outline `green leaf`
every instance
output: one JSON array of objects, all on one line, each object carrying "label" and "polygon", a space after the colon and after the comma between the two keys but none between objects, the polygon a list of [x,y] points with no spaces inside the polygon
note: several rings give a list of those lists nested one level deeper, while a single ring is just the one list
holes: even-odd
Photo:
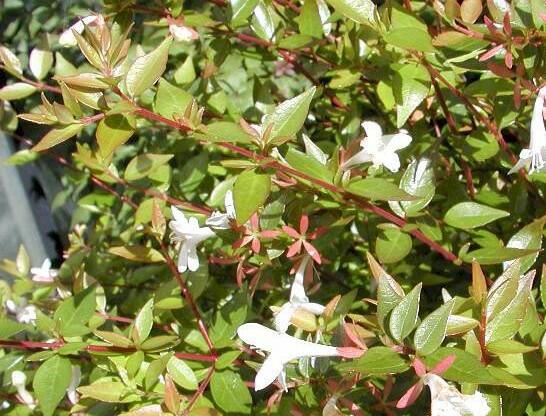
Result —
[{"label": "green leaf", "polygon": [[406,27],[402,28],[397,28],[389,30],[384,36],[384,40],[389,44],[404,49],[425,52],[434,52],[435,49],[432,43],[432,39],[426,30],[419,28]]},{"label": "green leaf", "polygon": [[509,339],[517,333],[521,325],[526,313],[534,277],[534,270],[518,280],[518,288],[515,295],[508,305],[487,321],[485,338],[487,343],[499,340]]},{"label": "green leaf", "polygon": [[143,246],[121,246],[117,247],[112,247],[108,249],[109,253],[134,261],[146,263],[164,262],[165,260],[160,252],[152,248],[147,247]]},{"label": "green leaf", "polygon": [[82,396],[82,398],[91,398],[102,402],[113,403],[121,402],[123,397],[126,393],[127,389],[121,381],[110,381],[107,379],[98,379],[90,385],[78,387],[77,390]]},{"label": "green leaf", "polygon": [[172,38],[168,37],[153,51],[136,59],[128,71],[125,80],[127,90],[130,96],[137,96],[155,84],[164,72],[167,64],[169,49],[172,42]]},{"label": "green leaf", "polygon": [[318,6],[316,0],[308,0],[304,2],[299,15],[295,20],[298,22],[299,32],[304,35],[308,35],[317,38],[321,38],[323,34],[321,18],[319,14]]},{"label": "green leaf", "polygon": [[284,101],[276,107],[273,113],[265,116],[263,122],[264,130],[268,125],[273,124],[271,134],[271,138],[282,137],[288,137],[296,135],[302,127],[307,117],[310,104],[317,88],[313,87],[303,93],[291,99]]},{"label": "green leaf", "polygon": [[234,413],[251,414],[252,398],[248,389],[245,385],[243,380],[239,374],[229,370],[214,373],[211,379],[210,386],[213,399],[220,409],[227,413]]},{"label": "green leaf", "polygon": [[347,190],[352,193],[373,200],[398,201],[406,200],[407,201],[415,200],[416,198],[401,189],[387,180],[382,178],[363,178],[352,181],[348,184]]},{"label": "green leaf", "polygon": [[35,160],[39,157],[39,153],[33,151],[29,149],[23,149],[11,155],[5,162],[10,165],[18,166],[19,165],[23,165],[31,162]]},{"label": "green leaf", "polygon": [[258,3],[258,0],[230,0],[230,2],[232,13],[232,17],[231,22],[233,26],[238,26],[247,22],[247,19],[250,17]]},{"label": "green leaf", "polygon": [[226,304],[215,314],[214,323],[211,328],[210,333],[213,344],[218,348],[229,345],[232,343],[238,327],[245,322],[248,312],[248,300],[246,290],[241,290]]},{"label": "green leaf", "polygon": [[414,344],[417,351],[420,355],[428,355],[430,354],[440,347],[445,338],[448,320],[454,305],[454,300],[451,300],[440,307],[425,318],[416,329],[414,337]]},{"label": "green leaf", "polygon": [[49,131],[31,150],[37,152],[45,150],[55,146],[63,142],[80,133],[84,126],[81,124],[71,124],[61,128],[55,128]]},{"label": "green leaf", "polygon": [[401,343],[405,337],[407,337],[413,330],[417,322],[418,317],[419,305],[422,283],[419,283],[410,293],[403,298],[400,302],[392,311],[389,321],[389,326],[390,332],[394,339]]},{"label": "green leaf", "polygon": [[157,92],[155,97],[154,106],[157,113],[166,118],[171,119],[175,119],[175,115],[179,117],[183,116],[188,106],[194,97],[183,89],[172,84],[162,78],[159,81]]},{"label": "green leaf", "polygon": [[450,315],[448,319],[446,334],[449,335],[463,334],[471,330],[479,325],[479,321],[475,319],[468,317],[460,315]]},{"label": "green leaf", "polygon": [[0,89],[0,99],[8,101],[11,100],[15,100],[25,98],[29,96],[34,93],[38,89],[34,86],[23,82],[17,82],[12,84],[7,85]]},{"label": "green leaf", "polygon": [[[545,218],[541,218],[525,226],[510,238],[506,246],[508,248],[526,249],[531,250],[536,250],[536,252],[525,257],[521,257],[520,262],[521,268],[519,273],[524,273],[532,267],[538,256],[538,252],[541,248],[542,244],[542,237]],[[506,262],[503,267],[508,267],[512,262]]]},{"label": "green leaf", "polygon": [[191,54],[189,55],[184,62],[174,73],[174,80],[176,84],[188,84],[192,82],[196,79],[196,74]]},{"label": "green leaf", "polygon": [[50,51],[37,48],[35,48],[30,52],[29,62],[29,66],[32,73],[35,77],[39,80],[43,79],[47,74],[51,68],[53,64],[53,55]]},{"label": "green leaf", "polygon": [[200,133],[196,134],[197,136],[213,142],[221,142],[223,141],[228,142],[251,143],[253,138],[253,137],[243,130],[240,125],[232,122],[223,121],[219,121],[208,124]]},{"label": "green leaf", "polygon": [[389,201],[389,205],[394,212],[403,217],[416,215],[429,204],[435,194],[434,173],[429,159],[424,158],[412,161],[402,176],[399,187],[404,191],[411,195],[415,196],[417,199],[413,201]]},{"label": "green leaf", "polygon": [[96,306],[96,299],[95,286],[91,286],[86,289],[67,299],[63,300],[57,309],[54,314],[54,320],[60,324],[60,332],[63,336],[70,337],[83,335],[91,331],[85,326],[94,314]]},{"label": "green leaf", "polygon": [[196,390],[198,386],[198,382],[196,377],[192,369],[183,361],[174,356],[170,358],[167,364],[167,370],[175,382],[181,387],[188,390]]},{"label": "green leaf", "polygon": [[263,0],[259,0],[254,10],[254,15],[252,21],[251,28],[255,31],[257,35],[263,39],[267,40],[271,40],[275,33],[276,27],[275,20],[275,12],[271,4]]},{"label": "green leaf", "polygon": [[174,155],[170,154],[158,154],[146,153],[137,156],[130,161],[125,171],[124,178],[129,181],[135,181],[150,175],[160,167],[172,159]]},{"label": "green leaf", "polygon": [[243,225],[265,202],[269,195],[271,187],[271,180],[269,176],[265,174],[258,174],[253,170],[241,173],[237,178],[233,187],[233,196],[237,222]]},{"label": "green leaf", "polygon": [[27,328],[27,326],[16,321],[9,319],[5,317],[0,317],[0,339],[7,339],[21,332]]},{"label": "green leaf", "polygon": [[487,348],[488,352],[496,355],[525,353],[536,350],[538,348],[535,346],[529,346],[517,341],[509,339],[500,340],[491,342],[487,344]]},{"label": "green leaf", "polygon": [[392,277],[383,271],[382,271],[378,279],[377,302],[378,300],[377,315],[379,324],[382,329],[386,329],[387,318],[388,314],[398,305],[405,295],[404,291]]},{"label": "green leaf", "polygon": [[99,122],[96,132],[96,136],[100,154],[104,158],[108,157],[120,146],[127,142],[131,138],[134,133],[135,125],[135,121],[133,116],[121,114],[114,114],[106,117]]},{"label": "green leaf", "polygon": [[374,22],[375,12],[376,9],[374,3],[370,0],[327,0],[328,3],[333,6],[335,10],[350,19],[362,24],[369,24]]},{"label": "green leaf", "polygon": [[103,340],[117,347],[125,348],[129,348],[133,346],[133,342],[128,338],[120,334],[114,332],[106,331],[101,331],[95,330],[93,333],[98,337]]},{"label": "green leaf", "polygon": [[409,366],[400,354],[398,354],[388,347],[379,346],[377,347],[373,347],[366,351],[362,356],[357,359],[340,364],[336,367],[341,371],[357,371],[366,374],[374,375],[393,374],[404,372],[409,368]]},{"label": "green leaf", "polygon": [[332,184],[333,174],[324,164],[322,164],[314,158],[306,154],[292,148],[289,149],[285,157],[288,164],[296,169],[313,177]]},{"label": "green leaf", "polygon": [[69,359],[56,355],[45,361],[37,370],[33,380],[33,388],[40,407],[44,416],[50,416],[54,414],[57,407],[64,396],[71,380],[72,371]]},{"label": "green leaf", "polygon": [[392,66],[395,71],[393,81],[393,92],[397,106],[397,127],[401,128],[414,111],[428,95],[431,83],[429,74],[425,67],[413,63],[409,64]]},{"label": "green leaf", "polygon": [[491,320],[495,315],[506,307],[515,296],[517,291],[520,278],[519,265],[519,261],[516,261],[509,266],[495,281],[488,291],[486,306],[486,316],[488,320]]},{"label": "green leaf", "polygon": [[474,202],[462,202],[451,207],[445,215],[444,220],[448,225],[458,228],[465,229],[473,229],[487,224],[496,220],[510,215],[508,212],[494,208]]},{"label": "green leaf", "polygon": [[388,224],[379,234],[376,240],[376,253],[378,258],[381,262],[386,264],[391,263],[395,263],[406,257],[411,251],[412,245],[412,241],[411,237],[397,226]]},{"label": "green leaf", "polygon": [[136,343],[141,343],[147,339],[149,335],[153,325],[153,317],[154,299],[150,298],[146,303],[139,312],[136,317],[134,323],[134,328],[137,336],[135,338]]},{"label": "green leaf", "polygon": [[432,354],[425,357],[425,362],[428,367],[433,367],[445,358],[452,355],[455,356],[455,360],[451,366],[441,375],[447,380],[459,382],[466,382],[476,384],[502,384],[494,378],[476,356],[468,352],[458,348],[450,347],[441,347]]},{"label": "green leaf", "polygon": [[484,248],[475,250],[467,253],[461,256],[462,260],[469,263],[474,260],[483,265],[497,264],[521,258],[533,256],[539,250],[527,250],[514,248],[498,247],[492,248]]}]

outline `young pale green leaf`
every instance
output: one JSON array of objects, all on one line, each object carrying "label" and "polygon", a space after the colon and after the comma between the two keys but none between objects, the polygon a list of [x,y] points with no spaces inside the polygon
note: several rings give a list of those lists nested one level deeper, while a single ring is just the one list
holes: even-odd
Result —
[{"label": "young pale green leaf", "polygon": [[15,100],[25,98],[29,96],[34,93],[38,89],[34,86],[23,82],[17,82],[12,84],[7,85],[0,89],[0,100],[4,100],[8,101],[11,100]]},{"label": "young pale green leaf", "polygon": [[396,71],[393,80],[393,92],[397,106],[397,127],[401,128],[414,111],[423,101],[428,95],[431,83],[430,76],[425,67],[411,63],[412,64],[396,65],[393,69]]},{"label": "young pale green leaf", "polygon": [[213,399],[220,409],[227,413],[250,414],[252,405],[252,398],[244,382],[239,374],[229,370],[214,373],[211,379],[210,386]]},{"label": "young pale green leaf", "polygon": [[[533,254],[520,258],[520,262],[521,268],[520,273],[524,273],[531,268],[538,256],[538,251],[541,249],[543,229],[546,218],[540,218],[525,226],[510,238],[506,246],[508,248],[536,250]],[[512,262],[505,262],[503,267],[508,267]]]},{"label": "young pale green leaf", "polygon": [[0,45],[0,60],[4,65],[6,70],[11,73],[18,78],[22,75],[22,68],[21,63],[17,56],[6,47]]},{"label": "young pale green leaf", "polygon": [[380,231],[376,240],[376,253],[378,258],[381,262],[386,264],[398,262],[404,258],[410,253],[412,246],[412,238],[398,227],[393,225],[394,226],[389,226]]},{"label": "young pale green leaf", "polygon": [[463,229],[473,229],[487,224],[496,220],[510,215],[508,212],[494,208],[474,202],[463,202],[455,205],[450,208],[445,215],[444,220],[450,226]]},{"label": "young pale green leaf", "polygon": [[313,87],[303,93],[291,99],[284,101],[276,107],[273,113],[265,116],[262,124],[265,127],[272,124],[271,138],[280,137],[287,137],[296,135],[302,127],[307,117],[311,101],[317,88]]},{"label": "young pale green leaf", "polygon": [[543,307],[546,308],[546,265],[543,265],[542,269],[540,285],[540,294]]},{"label": "young pale green leaf", "polygon": [[162,78],[159,81],[157,92],[155,97],[154,106],[157,113],[166,118],[173,119],[177,116],[183,116],[188,106],[192,101],[193,97],[183,89],[172,84]]},{"label": "young pale green leaf", "polygon": [[232,15],[231,22],[234,27],[238,26],[242,24],[246,23],[247,19],[251,16],[254,10],[258,3],[258,0],[230,0]]},{"label": "young pale green leaf", "polygon": [[235,181],[233,188],[233,196],[237,222],[243,224],[257,211],[259,207],[263,206],[269,195],[271,187],[271,180],[269,176],[265,174],[258,174],[253,169],[240,174]]},{"label": "young pale green leaf", "polygon": [[16,166],[19,165],[23,165],[31,162],[35,160],[39,157],[39,153],[33,151],[29,149],[23,149],[11,155],[5,162],[7,164]]},{"label": "young pale green leaf", "polygon": [[258,0],[258,2],[254,9],[251,27],[260,38],[270,41],[274,37],[276,28],[276,15],[274,10],[271,4],[263,0]]},{"label": "young pale green leaf", "polygon": [[335,10],[350,19],[358,23],[365,24],[369,24],[374,22],[376,6],[371,0],[327,0],[328,3],[333,6]]},{"label": "young pale green leaf", "polygon": [[55,146],[63,142],[80,133],[84,126],[81,124],[71,124],[61,128],[55,128],[49,131],[31,150],[37,152],[45,150]]},{"label": "young pale green leaf", "polygon": [[373,347],[366,351],[360,358],[340,364],[336,367],[341,371],[357,371],[366,374],[376,375],[400,373],[406,371],[409,367],[408,363],[404,360],[402,356],[398,354],[391,349],[383,346],[379,346],[377,347]]},{"label": "young pale green leaf", "polygon": [[147,263],[164,262],[165,260],[161,253],[156,250],[155,249],[143,246],[135,246],[124,246],[112,247],[108,249],[109,254],[110,253],[133,261]]},{"label": "young pale green leaf", "polygon": [[130,96],[137,96],[155,84],[164,72],[167,64],[169,49],[172,42],[172,38],[168,37],[153,51],[136,59],[128,71],[125,80],[127,90]]},{"label": "young pale green leaf", "polygon": [[287,162],[296,169],[313,177],[332,184],[333,176],[331,171],[324,165],[314,158],[306,154],[292,148],[290,148],[285,157]]},{"label": "young pale green leaf", "polygon": [[134,335],[135,342],[141,343],[147,339],[149,335],[153,325],[153,317],[154,299],[150,298],[138,313],[134,322],[134,330],[136,333],[136,338]]},{"label": "young pale green leaf", "polygon": [[348,191],[354,194],[373,200],[396,201],[409,201],[414,200],[417,198],[409,194],[394,184],[383,178],[364,178],[349,182],[347,189]]},{"label": "young pale green leaf", "polygon": [[127,142],[131,138],[134,133],[135,125],[135,121],[133,115],[115,114],[106,117],[99,122],[96,132],[96,136],[100,154],[104,158],[108,157],[120,146]]},{"label": "young pale green leaf", "polygon": [[420,323],[415,332],[414,339],[414,344],[417,351],[422,356],[430,354],[440,347],[446,335],[448,320],[454,305],[454,300],[451,300],[440,307],[429,315]]},{"label": "young pale green leaf", "polygon": [[167,366],[167,370],[175,382],[177,384],[181,387],[188,390],[196,390],[198,386],[198,382],[196,377],[193,371],[184,361],[174,356],[169,359]]},{"label": "young pale green leaf", "polygon": [[44,416],[53,416],[58,405],[64,396],[70,383],[72,374],[70,360],[57,355],[55,355],[44,362],[37,370],[33,380],[33,388],[41,410]]},{"label": "young pale green leaf", "polygon": [[95,330],[93,333],[102,340],[107,342],[117,347],[124,348],[129,348],[134,346],[133,342],[128,338],[123,335],[114,332],[106,331],[101,331]]},{"label": "young pale green leaf", "polygon": [[486,316],[488,320],[491,320],[496,314],[507,306],[516,294],[520,277],[519,266],[519,261],[516,261],[509,266],[495,281],[488,291],[486,306]]},{"label": "young pale green leaf", "polygon": [[127,181],[135,181],[150,175],[160,167],[173,158],[174,154],[159,154],[145,153],[137,156],[130,161],[125,171],[124,176]]},{"label": "young pale green leaf", "polygon": [[64,300],[57,309],[54,314],[54,320],[60,324],[60,333],[66,337],[81,336],[91,331],[85,326],[94,314],[96,306],[96,299],[95,286],[91,286],[86,289]]},{"label": "young pale green leaf", "polygon": [[405,294],[403,290],[395,280],[389,275],[383,271],[378,278],[377,301],[378,301],[377,314],[379,324],[381,328],[386,329],[386,320],[388,315],[401,301],[404,298]]},{"label": "young pale green leaf", "polygon": [[389,326],[390,332],[394,339],[400,343],[412,332],[417,322],[418,317],[419,305],[422,283],[420,283],[414,287],[412,291],[402,299],[398,305],[392,310],[389,321]]},{"label": "young pale green leaf", "polygon": [[416,215],[430,203],[435,193],[434,173],[429,159],[424,158],[412,161],[402,176],[399,187],[404,191],[418,198],[414,201],[389,201],[389,206],[399,215],[404,217]]},{"label": "young pale green leaf", "polygon": [[197,75],[193,63],[192,56],[188,54],[188,56],[182,65],[175,71],[173,76],[175,83],[181,85],[190,83],[195,80]]},{"label": "young pale green leaf", "polygon": [[51,51],[35,48],[30,52],[29,62],[29,66],[32,73],[38,80],[42,80],[52,67],[53,63],[53,55]]}]

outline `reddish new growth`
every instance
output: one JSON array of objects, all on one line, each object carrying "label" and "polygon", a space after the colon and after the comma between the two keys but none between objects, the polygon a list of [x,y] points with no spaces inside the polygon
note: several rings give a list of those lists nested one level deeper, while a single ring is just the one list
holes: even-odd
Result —
[{"label": "reddish new growth", "polygon": [[299,232],[291,227],[286,225],[282,227],[283,231],[288,235],[296,240],[295,242],[290,245],[287,251],[286,256],[290,258],[300,253],[303,247],[316,263],[321,264],[322,260],[319,251],[308,241],[316,239],[322,235],[327,231],[327,227],[319,227],[314,232],[307,234],[309,226],[309,219],[307,215],[303,214],[300,219]]},{"label": "reddish new growth", "polygon": [[240,228],[243,230],[243,237],[235,242],[233,244],[233,248],[239,248],[247,245],[250,243],[251,248],[254,253],[258,254],[261,249],[261,243],[260,239],[265,238],[276,238],[280,233],[279,231],[271,230],[260,230],[258,214],[254,213],[250,219],[249,224],[244,225]]}]

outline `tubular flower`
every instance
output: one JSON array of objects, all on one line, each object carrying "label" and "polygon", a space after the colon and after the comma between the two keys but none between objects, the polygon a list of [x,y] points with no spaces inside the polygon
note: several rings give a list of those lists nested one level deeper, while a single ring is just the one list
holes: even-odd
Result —
[{"label": "tubular flower", "polygon": [[37,316],[37,310],[35,306],[26,304],[26,299],[23,298],[21,302],[23,304],[18,305],[11,299],[6,301],[5,304],[7,311],[15,316],[16,320],[21,323],[28,324],[34,324],[36,320]]},{"label": "tubular flower", "polygon": [[520,157],[519,161],[516,164],[509,172],[510,174],[516,172],[522,168],[526,167],[531,175],[534,171],[545,171],[546,149],[546,129],[543,116],[543,110],[546,94],[546,86],[540,89],[534,105],[531,122],[530,131],[530,139],[529,148],[521,150],[519,157]]},{"label": "tubular flower", "polygon": [[82,35],[85,25],[100,25],[104,24],[104,20],[103,16],[99,15],[90,15],[80,19],[61,34],[59,40],[59,44],[65,47],[76,46],[77,42],[73,32],[74,31]]},{"label": "tubular flower", "polygon": [[231,190],[228,190],[225,195],[224,203],[226,211],[225,213],[218,211],[214,211],[206,221],[206,225],[212,228],[217,229],[225,230],[230,228],[230,223],[235,220],[236,216],[233,199],[233,195]]},{"label": "tubular flower", "polygon": [[283,333],[278,332],[256,323],[248,323],[240,326],[237,330],[238,335],[241,340],[252,347],[270,353],[256,375],[255,380],[255,391],[261,390],[268,386],[277,378],[286,391],[285,375],[284,366],[289,362],[296,359],[304,357],[316,357],[339,356],[341,355],[336,347],[319,344],[302,340]]},{"label": "tubular flower", "polygon": [[50,259],[45,259],[41,266],[42,267],[34,267],[29,270],[32,275],[32,280],[36,282],[45,283],[52,283],[58,275],[58,271],[54,269],[51,269],[51,263]]},{"label": "tubular flower", "polygon": [[26,382],[27,378],[26,374],[20,371],[16,370],[11,373],[11,377],[12,385],[16,388],[19,399],[25,404],[32,410],[36,407],[36,403],[32,395],[26,388]]},{"label": "tubular flower", "polygon": [[195,271],[199,268],[199,261],[196,248],[199,243],[215,235],[213,231],[208,227],[200,227],[197,218],[191,216],[188,221],[183,212],[172,206],[171,210],[174,220],[170,221],[169,226],[172,230],[171,239],[172,241],[181,243],[178,261],[178,271],[185,272],[186,270]]},{"label": "tubular flower", "polygon": [[383,135],[382,129],[380,125],[372,121],[365,121],[361,124],[365,131],[366,137],[360,143],[362,149],[342,164],[342,169],[346,170],[361,163],[372,162],[373,166],[377,167],[382,165],[392,172],[397,172],[400,167],[400,161],[396,152],[407,147],[411,143],[412,139],[410,135],[402,129],[399,133],[387,135]]},{"label": "tubular flower", "polygon": [[454,387],[450,385],[438,375],[431,373],[427,373],[423,378],[423,383],[429,387],[431,392],[431,416],[488,416],[490,409],[485,398],[481,393],[477,391],[472,395],[465,395],[461,393]]},{"label": "tubular flower", "polygon": [[283,305],[278,313],[276,313],[274,320],[274,325],[277,331],[284,333],[288,328],[293,315],[299,308],[315,315],[320,315],[324,312],[325,306],[315,303],[310,303],[303,286],[305,271],[310,257],[306,256],[302,261],[296,272],[290,295],[290,300]]}]

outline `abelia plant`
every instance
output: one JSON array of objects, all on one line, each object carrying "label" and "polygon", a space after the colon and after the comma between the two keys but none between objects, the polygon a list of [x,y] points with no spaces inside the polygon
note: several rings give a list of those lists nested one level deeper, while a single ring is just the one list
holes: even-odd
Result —
[{"label": "abelia plant", "polygon": [[62,11],[70,20],[60,21],[55,6],[7,0],[0,21],[6,26],[0,56],[6,83],[0,90],[2,130],[20,147],[6,162],[19,166],[36,160],[61,169],[62,190],[51,204],[73,206],[61,257],[33,265],[24,246],[15,259],[5,259],[0,267],[11,280],[0,281],[0,415],[21,415],[350,415],[536,416],[545,414],[546,374],[546,282],[542,241],[545,216],[545,131],[546,6],[543,0],[401,0],[254,0],[168,1],[107,0],[93,12],[84,0]]}]

